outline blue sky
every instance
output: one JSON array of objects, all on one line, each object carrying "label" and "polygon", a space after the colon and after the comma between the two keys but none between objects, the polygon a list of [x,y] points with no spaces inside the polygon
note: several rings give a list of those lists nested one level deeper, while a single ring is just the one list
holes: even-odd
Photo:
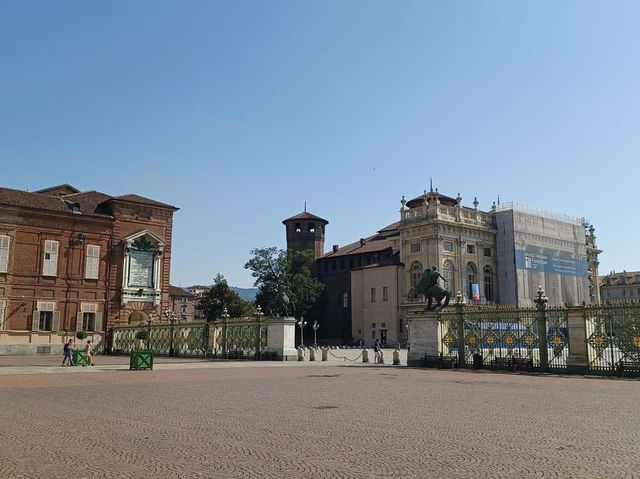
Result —
[{"label": "blue sky", "polygon": [[33,190],[63,183],[113,194],[136,193],[181,207],[174,217],[172,284],[208,283],[220,271],[233,285],[249,287],[253,280],[243,267],[253,247],[285,246],[283,220],[304,208],[329,220],[325,249],[351,242],[399,219],[400,196],[415,197],[427,188],[430,176],[442,194],[461,195],[468,206],[476,195],[485,210],[496,198],[592,220],[601,249],[601,272],[640,269],[637,185],[640,173],[640,2],[385,1],[148,1],[122,2],[44,1],[14,2],[0,1],[0,154],[2,187]]}]

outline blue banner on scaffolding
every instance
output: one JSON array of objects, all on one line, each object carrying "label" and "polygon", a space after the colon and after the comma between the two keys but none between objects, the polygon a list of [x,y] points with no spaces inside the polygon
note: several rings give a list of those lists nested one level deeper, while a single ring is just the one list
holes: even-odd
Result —
[{"label": "blue banner on scaffolding", "polygon": [[515,256],[516,268],[523,270],[531,270],[548,273],[586,278],[588,276],[587,269],[587,260],[573,257],[570,253],[555,251],[535,252],[516,249]]}]

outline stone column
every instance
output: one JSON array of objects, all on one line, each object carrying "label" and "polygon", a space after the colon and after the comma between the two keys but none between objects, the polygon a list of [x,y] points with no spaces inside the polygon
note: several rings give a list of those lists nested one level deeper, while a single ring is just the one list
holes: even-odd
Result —
[{"label": "stone column", "polygon": [[409,328],[409,333],[410,349],[407,360],[407,366],[420,366],[422,358],[426,355],[433,355],[435,356],[439,354],[439,333],[438,312],[425,311],[407,317]]},{"label": "stone column", "polygon": [[588,371],[588,354],[586,340],[586,322],[583,308],[568,308],[568,341],[569,353],[567,359],[567,372],[570,374],[586,374]]},{"label": "stone column", "polygon": [[267,318],[267,345],[264,351],[269,352],[275,352],[278,360],[286,361],[291,360],[295,361],[297,358],[297,351],[295,347],[295,318],[291,317],[274,317],[272,318]]}]

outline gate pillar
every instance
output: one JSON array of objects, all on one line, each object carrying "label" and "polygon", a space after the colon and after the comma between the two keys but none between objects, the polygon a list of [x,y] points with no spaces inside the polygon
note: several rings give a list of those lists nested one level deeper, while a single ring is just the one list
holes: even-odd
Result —
[{"label": "gate pillar", "polygon": [[574,307],[567,310],[568,341],[569,353],[566,361],[567,365],[567,372],[570,374],[586,374],[588,371],[588,355],[586,337],[586,320],[583,308]]},{"label": "gate pillar", "polygon": [[425,311],[412,314],[413,315],[407,317],[409,328],[409,335],[410,349],[407,360],[407,366],[420,366],[421,362],[425,355],[435,356],[439,354],[439,331],[438,312]]},{"label": "gate pillar", "polygon": [[297,361],[297,351],[295,347],[295,318],[291,317],[272,317],[266,319],[267,327],[267,345],[264,351],[274,353],[278,360],[288,361],[289,360]]}]

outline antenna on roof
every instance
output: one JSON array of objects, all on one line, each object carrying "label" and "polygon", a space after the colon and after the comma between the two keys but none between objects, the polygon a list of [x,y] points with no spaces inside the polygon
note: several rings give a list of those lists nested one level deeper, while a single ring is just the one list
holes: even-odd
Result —
[{"label": "antenna on roof", "polygon": [[500,205],[500,196],[498,193],[497,204]]},{"label": "antenna on roof", "polygon": [[432,179],[430,176],[430,191],[433,192],[433,188]]},{"label": "antenna on roof", "polygon": [[307,211],[306,200],[304,203],[304,212],[306,212]]}]

